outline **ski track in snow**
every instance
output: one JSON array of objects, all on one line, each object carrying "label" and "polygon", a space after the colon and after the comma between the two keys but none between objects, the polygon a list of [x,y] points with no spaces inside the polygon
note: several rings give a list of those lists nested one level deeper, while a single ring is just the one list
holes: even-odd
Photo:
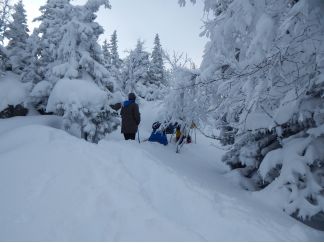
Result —
[{"label": "ski track in snow", "polygon": [[[55,129],[60,127],[59,117],[35,117],[13,118],[0,121],[0,210],[0,241],[166,241],[307,241],[324,239],[324,233],[312,229],[300,223],[281,212],[263,204],[252,197],[250,193],[239,188],[228,180],[224,175],[229,169],[220,161],[223,152],[212,146],[211,141],[198,134],[197,144],[185,145],[179,154],[175,154],[175,144],[164,146],[156,143],[125,141],[118,130],[97,145],[91,144],[69,135],[63,131]],[[150,135],[152,124],[159,115],[159,106],[155,103],[144,103],[140,107],[143,118],[140,128],[140,136],[142,140]]]}]

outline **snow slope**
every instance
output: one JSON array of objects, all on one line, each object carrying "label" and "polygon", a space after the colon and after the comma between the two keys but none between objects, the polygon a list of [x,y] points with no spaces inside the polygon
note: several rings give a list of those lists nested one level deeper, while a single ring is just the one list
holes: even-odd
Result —
[{"label": "snow slope", "polygon": [[[123,141],[121,134],[117,131],[97,145],[88,143],[58,129],[60,125],[59,117],[23,117],[0,120],[0,241],[315,241],[324,239],[324,233],[312,229],[258,201],[247,192],[230,183],[223,174],[229,170],[219,161],[222,151],[215,148],[212,142],[198,135],[197,144],[185,145],[180,154],[176,154],[173,145],[164,146],[156,143],[127,141]],[[140,129],[141,140],[148,136],[151,124],[159,114],[157,104],[140,104],[143,119]]]}]

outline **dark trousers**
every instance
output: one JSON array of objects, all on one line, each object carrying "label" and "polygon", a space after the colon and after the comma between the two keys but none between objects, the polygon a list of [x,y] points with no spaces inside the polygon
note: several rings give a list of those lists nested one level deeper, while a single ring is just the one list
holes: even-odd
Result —
[{"label": "dark trousers", "polygon": [[135,140],[135,137],[136,133],[124,133],[124,136],[125,140],[130,140],[128,139]]}]

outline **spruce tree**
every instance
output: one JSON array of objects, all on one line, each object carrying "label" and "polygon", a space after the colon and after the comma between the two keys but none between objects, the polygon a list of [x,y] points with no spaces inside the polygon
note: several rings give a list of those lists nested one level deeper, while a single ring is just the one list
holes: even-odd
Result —
[{"label": "spruce tree", "polygon": [[[42,72],[42,76],[48,81],[53,84],[61,77],[56,77],[53,73],[53,67],[58,64],[57,55],[59,44],[63,38],[64,32],[63,28],[71,19],[73,12],[73,8],[69,0],[48,0],[46,4],[40,7],[41,15],[33,21],[39,21],[40,23],[39,27],[34,30],[35,34],[40,37],[38,44],[39,45],[34,47],[39,49],[39,62]],[[67,59],[68,57],[71,55],[67,55]]]},{"label": "spruce tree", "polygon": [[10,21],[10,17],[12,9],[11,0],[1,0],[0,3],[0,42],[3,46],[4,42],[4,34],[7,29],[8,25]]},{"label": "spruce tree", "polygon": [[121,77],[121,71],[122,61],[119,56],[118,49],[118,42],[116,29],[112,34],[109,47],[110,55],[110,69],[111,77],[116,85],[116,90],[122,90]]},{"label": "spruce tree", "polygon": [[4,33],[6,30],[9,23],[10,15],[12,7],[10,1],[11,0],[4,0],[0,1],[0,75],[2,75],[9,65],[9,54],[4,46]]},{"label": "spruce tree", "polygon": [[110,50],[110,46],[107,40],[105,38],[105,40],[102,46],[103,54],[104,61],[104,65],[109,71],[111,68],[111,54],[109,48]]},{"label": "spruce tree", "polygon": [[[21,78],[22,82],[31,84],[31,86],[33,86],[43,79],[42,73],[40,70],[40,66],[39,57],[41,53],[41,49],[39,48],[40,44],[40,38],[36,32],[34,31],[29,37],[27,40],[26,46],[27,60],[28,61],[23,71],[22,70]],[[38,97],[37,100],[42,100],[44,99]],[[46,96],[48,97],[48,92]]]},{"label": "spruce tree", "polygon": [[138,40],[137,44],[135,49],[130,52],[129,56],[125,59],[122,72],[122,78],[123,86],[122,88],[125,93],[134,92],[142,98],[146,97],[148,82],[149,78],[148,74],[149,68],[149,53],[144,50],[143,43],[142,41]]},{"label": "spruce tree", "polygon": [[5,36],[9,41],[7,48],[9,55],[10,61],[12,68],[12,70],[18,74],[20,74],[25,67],[28,63],[28,59],[29,55],[27,51],[27,40],[29,36],[28,33],[26,14],[22,0],[21,0],[16,4],[14,6],[14,12],[12,15],[12,22],[8,26],[8,28],[5,33]]},{"label": "spruce tree", "polygon": [[[64,119],[64,125],[68,129],[74,125],[78,125],[86,139],[95,142],[102,138],[107,133],[116,128],[116,122],[115,115],[109,106],[110,101],[114,87],[109,71],[104,66],[103,55],[101,46],[97,42],[99,37],[104,31],[102,27],[95,22],[97,10],[102,6],[110,7],[108,0],[89,0],[83,5],[76,6],[71,4],[69,0],[48,0],[47,4],[41,7],[42,16],[36,19],[42,22],[37,30],[35,30],[35,34],[39,36],[38,45],[34,47],[39,49],[38,54],[38,62],[40,73],[43,79],[35,85],[31,93],[31,99],[35,105],[48,111],[59,115],[63,115]],[[77,90],[83,91],[84,87],[90,87],[92,92],[82,97],[77,97],[81,94],[75,91]],[[105,98],[98,104],[95,98],[90,96],[97,92],[102,97],[105,93]],[[70,97],[68,92],[60,92],[61,88],[65,91],[69,90],[74,94]],[[82,102],[79,100],[89,99]]]},{"label": "spruce tree", "polygon": [[112,35],[111,38],[110,44],[111,62],[112,67],[118,70],[121,66],[121,60],[119,56],[118,50],[118,46],[117,31],[115,30]]},{"label": "spruce tree", "polygon": [[154,84],[159,87],[160,86],[164,84],[165,84],[165,73],[163,59],[163,51],[160,43],[160,39],[158,34],[156,34],[154,41],[154,45],[153,50],[151,55],[151,59],[149,71],[149,76],[150,78],[149,83]]},{"label": "spruce tree", "polygon": [[3,75],[5,70],[6,70],[6,65],[8,62],[8,56],[9,56],[7,52],[6,48],[4,48],[0,43],[0,76],[2,76]]},{"label": "spruce tree", "polygon": [[61,78],[82,78],[83,74],[90,75],[94,82],[101,86],[108,88],[112,88],[109,82],[109,72],[103,66],[103,54],[100,46],[97,42],[99,35],[103,33],[103,29],[98,23],[94,22],[95,16],[94,12],[98,11],[99,6],[107,2],[103,0],[99,1],[89,1],[83,6],[73,6],[69,0],[49,0],[45,6],[41,7],[42,16],[35,20],[41,21],[39,28],[35,30],[37,35],[41,36],[39,42],[40,53],[39,61],[42,68],[45,79],[54,84]]}]

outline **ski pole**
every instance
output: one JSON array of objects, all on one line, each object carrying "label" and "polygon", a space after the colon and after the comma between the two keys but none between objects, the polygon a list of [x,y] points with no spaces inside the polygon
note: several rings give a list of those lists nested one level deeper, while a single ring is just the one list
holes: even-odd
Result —
[{"label": "ski pole", "polygon": [[138,136],[138,142],[140,143],[139,130],[139,128],[137,132]]}]

